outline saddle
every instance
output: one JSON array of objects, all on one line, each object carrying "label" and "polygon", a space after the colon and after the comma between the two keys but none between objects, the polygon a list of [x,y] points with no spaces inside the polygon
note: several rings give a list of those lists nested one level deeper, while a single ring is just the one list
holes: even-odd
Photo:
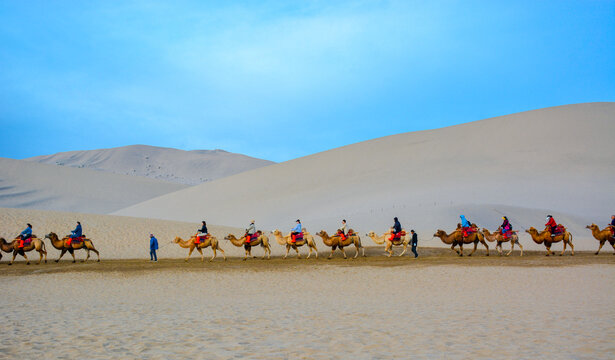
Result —
[{"label": "saddle", "polygon": [[342,240],[346,240],[347,238],[350,234],[350,233],[349,231],[348,235],[344,234],[341,230],[338,230],[336,235],[340,237]]},{"label": "saddle", "polygon": [[301,232],[302,233],[298,233],[294,235],[293,235],[292,239],[294,243],[295,242],[303,240],[304,236],[305,235]]},{"label": "saddle", "polygon": [[258,231],[257,233],[251,235],[245,234],[246,239],[245,242],[249,244],[250,243],[257,240],[259,236],[259,235]]},{"label": "saddle", "polygon": [[199,244],[201,242],[206,240],[210,238],[210,234],[208,234],[204,236],[198,236],[198,233],[195,240],[195,244]]},{"label": "saddle", "polygon": [[400,240],[402,237],[406,235],[406,231],[404,230],[400,231],[402,232],[392,234],[392,236],[391,240],[394,241]]},{"label": "saddle", "polygon": [[552,236],[558,236],[562,235],[566,232],[566,228],[562,225],[560,224],[556,226],[555,231],[555,232],[550,235]]}]

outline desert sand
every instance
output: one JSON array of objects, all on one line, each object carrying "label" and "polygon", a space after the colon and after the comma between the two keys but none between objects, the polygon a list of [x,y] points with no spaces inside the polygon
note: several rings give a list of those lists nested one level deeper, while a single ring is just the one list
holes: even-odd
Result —
[{"label": "desert sand", "polygon": [[[384,232],[392,223],[392,218],[397,215],[405,228],[414,228],[424,238],[429,239],[436,229],[453,230],[461,213],[480,226],[494,230],[501,222],[501,215],[507,215],[517,229],[542,228],[547,214],[552,214],[574,234],[579,249],[591,250],[595,244],[585,226],[593,221],[602,227],[610,221],[615,201],[615,163],[612,158],[615,148],[612,136],[615,132],[615,103],[589,103],[554,107],[488,119],[446,128],[395,135],[355,144],[250,171],[161,196],[119,211],[114,214],[171,220],[194,221],[206,213],[212,223],[239,226],[253,217],[265,228],[288,227],[298,218],[309,228],[335,229],[344,217],[351,227],[362,233],[369,231]],[[522,233],[524,244],[530,242],[529,235]]]},{"label": "desert sand", "polygon": [[[20,274],[0,272],[3,283],[3,298],[0,357],[185,359],[192,358],[222,359],[235,358],[264,359],[387,359],[391,358],[458,359],[537,359],[611,359],[615,350],[613,338],[615,312],[612,303],[615,292],[614,263],[562,267],[472,266],[414,266],[406,259],[404,266],[353,266],[355,260],[315,261],[242,261],[235,259],[228,263],[186,264],[177,259],[161,269],[142,261],[137,270],[99,271],[113,262],[51,265],[73,269],[98,268],[92,271]],[[29,269],[45,270],[45,266],[18,264],[4,270]],[[613,260],[613,255],[595,257],[587,255],[578,258]],[[563,261],[571,259],[558,257],[552,260]],[[480,261],[488,258],[464,259]]]},{"label": "desert sand", "polygon": [[188,185],[194,185],[243,172],[272,164],[272,162],[222,150],[199,150],[187,151],[176,149],[142,145],[131,145],[122,147],[82,151],[73,151],[33,157],[24,160],[42,163],[72,167],[84,168],[120,174],[145,177]]},{"label": "desert sand", "polygon": [[95,213],[106,213],[170,192],[186,188],[185,185],[133,176],[113,174],[89,169],[82,169],[35,163],[26,161],[0,158],[0,207],[22,208]]}]

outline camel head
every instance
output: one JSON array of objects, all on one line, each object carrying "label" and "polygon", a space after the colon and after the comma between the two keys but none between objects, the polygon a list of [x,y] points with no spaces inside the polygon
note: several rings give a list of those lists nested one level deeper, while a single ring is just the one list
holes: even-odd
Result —
[{"label": "camel head", "polygon": [[232,234],[229,233],[228,235],[223,238],[226,240],[236,239],[236,237]]},{"label": "camel head", "polygon": [[173,241],[175,243],[179,243],[182,239],[179,237],[175,237]]},{"label": "camel head", "polygon": [[328,235],[326,231],[322,230],[315,235],[317,235],[321,237],[328,237]]},{"label": "camel head", "polygon": [[55,241],[59,239],[59,237],[53,232],[48,233],[50,234],[46,234],[44,238],[47,239],[51,239],[49,240]]},{"label": "camel head", "polygon": [[282,236],[282,234],[280,230],[276,229],[272,231],[272,234],[275,236]]},{"label": "camel head", "polygon": [[376,235],[374,231],[370,231],[370,232],[366,234],[366,236],[371,237],[375,237]]},{"label": "camel head", "polygon": [[443,237],[446,237],[447,235],[447,233],[443,230],[438,229],[434,235],[432,236],[441,238]]},{"label": "camel head", "polygon": [[598,226],[596,224],[592,223],[591,225],[587,225],[586,228],[592,230],[592,231],[597,230],[599,230]]},{"label": "camel head", "polygon": [[531,235],[538,235],[538,231],[534,227],[531,227],[525,231]]}]

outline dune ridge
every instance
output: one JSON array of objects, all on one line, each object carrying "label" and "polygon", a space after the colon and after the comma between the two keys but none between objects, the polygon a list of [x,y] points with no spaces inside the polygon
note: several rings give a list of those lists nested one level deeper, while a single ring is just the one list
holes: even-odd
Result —
[{"label": "dune ridge", "polygon": [[200,150],[186,151],[177,149],[144,145],[132,145],[120,147],[94,150],[62,152],[50,155],[45,155],[28,158],[23,160],[41,163],[91,169],[118,174],[145,177],[188,185],[194,185],[243,172],[275,163],[270,161],[251,157],[218,149],[214,150]]},{"label": "dune ridge", "polygon": [[553,214],[559,222],[565,223],[590,249],[594,241],[583,227],[592,221],[602,226],[609,221],[615,199],[615,163],[612,159],[615,148],[612,136],[615,132],[615,103],[585,103],[548,108],[498,117],[440,129],[400,134],[354,144],[259,169],[196,186],[130,206],[114,213],[120,215],[190,221],[198,220],[196,214],[206,214],[213,223],[239,226],[254,218],[266,228],[291,227],[295,219],[300,218],[308,228],[334,229],[344,217],[350,226],[361,231],[385,231],[392,223],[392,217],[398,216],[406,228],[415,228],[423,236],[429,236],[438,228],[452,231],[462,212],[481,227],[497,228],[503,214],[508,215],[516,228],[541,227],[547,213]]}]

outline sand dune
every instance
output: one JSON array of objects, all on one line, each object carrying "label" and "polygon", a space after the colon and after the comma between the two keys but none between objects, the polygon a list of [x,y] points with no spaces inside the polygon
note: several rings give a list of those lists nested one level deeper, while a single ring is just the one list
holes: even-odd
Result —
[{"label": "sand dune", "polygon": [[33,157],[24,160],[42,163],[92,169],[119,174],[139,176],[189,185],[193,185],[240,173],[249,170],[273,164],[273,162],[221,150],[202,150],[186,151],[175,149],[141,145],[134,145],[121,147],[95,150],[62,152],[51,155]]},{"label": "sand dune", "polygon": [[170,192],[185,188],[185,185],[150,179],[100,172],[88,169],[79,169],[49,165],[10,159],[0,158],[0,207],[26,208],[97,213],[106,213]]},{"label": "sand dune", "polygon": [[351,226],[361,231],[374,230],[383,231],[391,225],[393,216],[398,216],[406,228],[416,228],[423,238],[429,239],[436,228],[452,229],[458,221],[458,214],[463,213],[481,226],[496,228],[503,213],[507,214],[517,228],[543,225],[546,214],[551,213],[571,228],[581,248],[592,249],[595,245],[589,233],[583,227],[591,221],[605,225],[614,211],[612,205],[615,201],[615,141],[615,103],[588,103],[549,108],[493,118],[441,129],[400,134],[358,143],[248,172],[241,176],[233,176],[172,193],[120,210],[116,214],[174,220],[195,221],[204,213],[214,223],[241,226],[253,217],[264,227],[291,227],[295,218],[301,218],[307,227],[333,229],[345,217]]}]

